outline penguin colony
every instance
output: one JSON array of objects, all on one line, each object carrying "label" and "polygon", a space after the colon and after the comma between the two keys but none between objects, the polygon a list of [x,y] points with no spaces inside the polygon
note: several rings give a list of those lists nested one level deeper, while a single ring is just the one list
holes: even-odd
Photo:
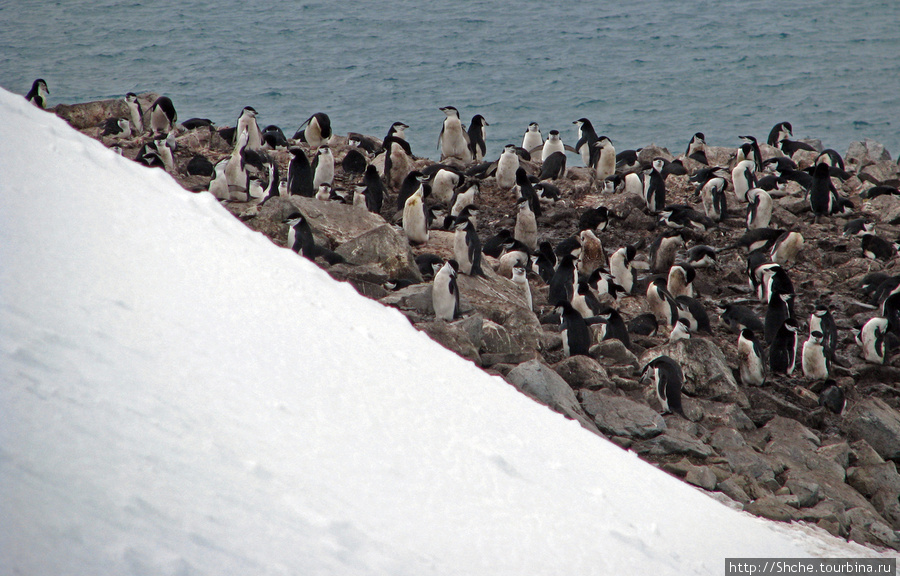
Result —
[{"label": "penguin colony", "polygon": [[[392,122],[383,140],[350,132],[346,139],[333,133],[331,118],[322,111],[309,116],[289,139],[278,126],[259,127],[257,111],[249,105],[238,113],[234,127],[216,128],[206,119],[179,120],[173,101],[164,96],[143,105],[134,93],[126,94],[123,116],[107,119],[98,137],[121,152],[129,144],[138,150],[133,159],[147,166],[206,178],[206,189],[225,204],[245,204],[242,219],[252,218],[269,198],[295,195],[361,206],[384,217],[404,232],[416,252],[420,269],[431,282],[435,317],[450,322],[465,315],[465,292],[461,290],[460,275],[487,282],[486,267],[508,280],[543,323],[557,323],[564,356],[586,354],[600,340],[617,339],[631,347],[633,338],[658,338],[669,342],[711,336],[714,329],[733,332],[733,372],[744,386],[765,386],[774,381],[804,383],[820,394],[821,404],[840,413],[845,391],[833,385],[841,360],[836,353],[853,340],[866,363],[887,364],[900,339],[900,277],[877,272],[867,275],[859,295],[872,309],[871,317],[856,328],[818,292],[798,288],[791,272],[804,258],[805,238],[790,226],[799,217],[880,266],[896,259],[898,244],[881,235],[848,196],[858,192],[862,201],[897,192],[897,181],[863,182],[861,188],[848,190],[850,178],[840,154],[795,140],[790,122],[777,123],[763,145],[755,137],[734,135],[738,148],[710,148],[699,131],[690,138],[684,154],[674,159],[651,149],[621,150],[587,118],[574,119],[571,133],[552,129],[545,140],[539,123],[523,124],[523,140],[492,151],[485,144],[488,120],[476,114],[467,128],[455,106],[436,107],[435,129],[442,161],[435,163],[415,156],[405,137],[406,123]],[[680,392],[684,376],[676,360],[662,354],[643,367],[643,379],[653,387],[662,411],[685,415]],[[317,242],[303,214],[298,211],[285,218],[286,246],[305,257],[331,266],[344,260]],[[231,150],[217,159],[197,156],[177,167],[178,138],[192,131],[214,132]],[[442,258],[427,251],[434,229],[454,234],[452,258]],[[722,261],[739,262],[745,278],[722,288]],[[45,109],[49,92],[45,80],[37,80],[26,98]],[[644,225],[644,235],[623,234],[623,223],[630,218]],[[792,206],[790,219],[774,208],[786,197],[802,198]],[[547,214],[574,215],[565,224]],[[841,234],[837,219],[849,220]]]}]

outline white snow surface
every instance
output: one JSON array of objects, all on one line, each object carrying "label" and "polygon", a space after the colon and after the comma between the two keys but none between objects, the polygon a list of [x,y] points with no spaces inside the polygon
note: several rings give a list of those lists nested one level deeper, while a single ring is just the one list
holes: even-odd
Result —
[{"label": "white snow surface", "polygon": [[0,574],[389,574],[394,575],[723,574],[725,557],[874,556],[875,552],[812,529],[767,522],[729,508],[535,402],[418,333],[400,313],[362,297],[303,258],[245,227],[207,193],[189,194],[162,170],[145,168],[119,156],[16,95],[0,89],[0,552]]}]

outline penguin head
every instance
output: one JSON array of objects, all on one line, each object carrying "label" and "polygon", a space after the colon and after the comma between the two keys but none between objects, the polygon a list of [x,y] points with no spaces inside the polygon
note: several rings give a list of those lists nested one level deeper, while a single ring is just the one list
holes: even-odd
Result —
[{"label": "penguin head", "polygon": [[455,107],[451,106],[440,107],[441,112],[442,110],[448,118],[453,118],[460,119],[459,111]]},{"label": "penguin head", "polygon": [[513,266],[512,271],[514,281],[521,281],[525,280],[526,275],[526,271],[523,265],[517,263],[517,264]]},{"label": "penguin head", "polygon": [[692,142],[699,143],[704,143],[705,145],[705,136],[702,132],[698,132],[694,134],[692,138]]},{"label": "penguin head", "polygon": [[516,154],[516,149],[517,147],[513,144],[508,144],[504,146],[503,154],[517,155]]},{"label": "penguin head", "polygon": [[811,342],[814,344],[821,344],[824,337],[823,333],[819,331],[814,331],[810,333],[809,340]]},{"label": "penguin head", "polygon": [[579,128],[579,129],[583,127],[588,128],[592,128],[592,124],[589,119],[583,117],[579,119],[572,122]]},{"label": "penguin head", "polygon": [[664,167],[666,162],[665,158],[658,157],[653,159],[652,164],[653,170],[662,173]]},{"label": "penguin head", "polygon": [[747,328],[743,328],[740,333],[739,338],[747,341],[752,343],[756,341],[755,333],[751,329]]},{"label": "penguin head", "polygon": [[128,92],[125,96],[125,101],[129,103],[132,103],[137,102],[138,98],[136,94],[132,92]]},{"label": "penguin head", "polygon": [[558,140],[560,139],[559,135],[559,131],[554,129],[549,132],[549,137],[548,135],[549,140]]},{"label": "penguin head", "polygon": [[539,124],[536,122],[530,122],[527,128],[527,131],[534,132],[540,132]]},{"label": "penguin head", "polygon": [[470,123],[472,127],[478,127],[489,126],[489,124],[482,115],[476,114],[472,119],[471,123]]},{"label": "penguin head", "polygon": [[328,156],[332,156],[332,153],[330,147],[326,145],[321,145],[318,151],[319,156],[328,157]]},{"label": "penguin head", "polygon": [[256,110],[253,107],[249,106],[245,106],[242,110],[242,116],[247,116],[251,118],[255,118],[258,114]]}]

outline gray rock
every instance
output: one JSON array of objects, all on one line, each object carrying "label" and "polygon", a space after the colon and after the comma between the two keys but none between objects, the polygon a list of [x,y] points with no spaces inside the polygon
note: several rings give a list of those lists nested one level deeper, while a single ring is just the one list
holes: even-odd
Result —
[{"label": "gray rock", "polygon": [[785,481],[785,486],[797,499],[798,503],[798,507],[803,508],[814,506],[819,502],[820,498],[819,492],[820,488],[818,484],[802,478],[792,477]]},{"label": "gray rock", "polygon": [[849,459],[850,463],[856,466],[875,465],[883,463],[884,459],[864,440],[858,440],[850,444],[851,451]]},{"label": "gray rock", "polygon": [[480,359],[478,349],[470,339],[468,331],[459,322],[449,323],[441,321],[419,323],[416,327],[427,334],[431,338],[446,348],[454,352],[463,357],[473,361],[480,365]]},{"label": "gray rock", "polygon": [[712,428],[722,426],[735,430],[746,431],[751,431],[756,429],[756,425],[738,405],[734,404],[719,402],[712,402],[697,399],[697,402],[702,406],[704,414],[703,422],[708,428]]},{"label": "gray rock", "polygon": [[846,412],[842,421],[851,438],[865,440],[884,459],[900,459],[900,414],[879,398],[867,398],[853,405]]},{"label": "gray rock", "polygon": [[613,387],[606,370],[593,358],[581,355],[577,355],[565,359],[554,365],[554,369],[572,388],[579,389],[584,388],[595,390],[602,388]]},{"label": "gray rock", "polygon": [[590,356],[595,359],[603,365],[613,365],[628,366],[637,371],[641,365],[637,357],[625,347],[625,345],[620,340],[612,339],[603,341],[591,347],[589,351]]},{"label": "gray rock", "polygon": [[340,245],[335,251],[352,264],[368,264],[377,266],[384,271],[388,278],[419,282],[423,280],[405,236],[389,225],[385,223]]},{"label": "gray rock", "polygon": [[720,427],[713,432],[709,440],[711,446],[719,451],[727,449],[734,449],[741,448],[746,446],[746,441],[738,431],[728,427]]},{"label": "gray rock", "polygon": [[[58,104],[53,110],[57,115],[65,120],[72,126],[78,130],[86,130],[100,125],[110,118],[115,117],[130,118],[128,109],[122,98],[72,104]],[[154,93],[145,93],[138,96],[142,109],[146,111],[159,96]],[[146,120],[145,125],[149,126]]]},{"label": "gray rock", "polygon": [[782,467],[764,455],[755,452],[750,446],[735,448],[725,448],[720,451],[733,472],[747,477],[766,486],[770,491],[780,487],[775,477],[783,471]]},{"label": "gray rock", "polygon": [[779,496],[771,495],[752,501],[744,506],[744,510],[752,514],[773,520],[787,522],[796,519],[797,515],[797,506],[792,506],[788,504],[796,501],[793,496]]},{"label": "gray rock", "polygon": [[586,415],[569,385],[550,367],[536,359],[519,365],[507,374],[506,379],[522,392],[554,410],[578,421],[589,430],[600,432],[592,419]]},{"label": "gray rock", "polygon": [[[665,433],[642,442],[633,449],[640,454],[647,454],[655,456],[684,455],[700,458],[707,458],[714,453],[712,448],[685,432],[669,428]],[[706,488],[710,491],[715,487],[715,483],[712,488]]]},{"label": "gray rock", "polygon": [[323,235],[328,239],[331,245],[338,246],[357,238],[370,231],[381,226],[389,225],[381,216],[370,212],[363,207],[343,204],[336,202],[324,202],[311,198],[296,196],[290,196],[290,202],[305,215],[314,233]]},{"label": "gray rock", "polygon": [[490,320],[484,320],[483,325],[482,350],[487,353],[500,354],[515,354],[519,353],[521,349],[517,342],[510,335],[506,328]]},{"label": "gray rock", "polygon": [[882,195],[873,199],[868,202],[868,208],[874,213],[879,214],[883,222],[892,222],[900,217],[900,197],[892,195]]},{"label": "gray rock", "polygon": [[379,300],[382,304],[404,310],[414,311],[422,315],[434,315],[432,299],[432,286],[429,282],[410,286],[391,293]]},{"label": "gray rock", "polygon": [[689,483],[709,491],[714,491],[718,483],[717,478],[713,471],[706,467],[702,466],[698,466],[686,473],[685,481]]},{"label": "gray rock", "polygon": [[720,491],[732,499],[743,504],[748,504],[751,500],[750,496],[747,494],[733,478],[729,478],[718,483],[716,488]]},{"label": "gray rock", "polygon": [[839,442],[834,444],[822,446],[816,450],[817,454],[836,463],[845,469],[849,466],[850,462],[851,446],[846,442]]},{"label": "gray rock", "polygon": [[612,436],[625,436],[635,438],[650,438],[658,435],[665,431],[667,427],[664,419],[658,413],[647,406],[633,401],[625,397],[612,395],[603,390],[596,392],[586,392],[582,404],[585,410],[594,420],[599,428],[605,433]]},{"label": "gray rock", "polygon": [[872,164],[884,161],[891,161],[891,154],[885,149],[883,145],[871,139],[866,138],[863,142],[857,141],[851,143],[844,158],[845,162],[845,167],[849,170],[858,170],[863,167]]},{"label": "gray rock", "polygon": [[750,404],[746,395],[738,386],[727,361],[721,350],[712,340],[704,338],[691,338],[660,346],[647,351],[640,357],[640,365],[644,366],[653,359],[666,354],[681,365],[685,380],[683,389],[688,395],[710,400],[716,400],[736,403],[743,408],[749,408]]}]

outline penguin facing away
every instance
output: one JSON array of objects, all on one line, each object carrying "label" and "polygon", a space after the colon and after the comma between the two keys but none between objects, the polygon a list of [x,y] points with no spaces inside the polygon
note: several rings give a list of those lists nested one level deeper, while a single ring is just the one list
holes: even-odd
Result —
[{"label": "penguin facing away", "polygon": [[796,362],[797,340],[797,322],[792,318],[786,319],[776,333],[769,348],[769,356],[770,370],[774,373],[782,373],[791,376],[794,370]]},{"label": "penguin facing away", "polygon": [[150,128],[152,133],[156,134],[163,133],[167,133],[174,129],[177,118],[177,113],[171,99],[165,96],[161,96],[152,104],[149,110],[150,118]]},{"label": "penguin facing away", "polygon": [[564,354],[568,357],[576,355],[587,355],[592,342],[591,334],[587,324],[581,314],[573,308],[569,302],[557,302],[557,311],[561,317],[560,328]]},{"label": "penguin facing away", "polygon": [[653,385],[662,406],[663,413],[675,413],[684,416],[681,398],[681,392],[684,379],[682,370],[679,364],[670,357],[664,355],[656,358],[647,364],[642,371],[642,381],[649,381]]},{"label": "penguin facing away", "polygon": [[481,114],[473,116],[468,129],[468,133],[470,150],[474,161],[479,162],[485,157],[486,151],[486,132],[485,127],[490,126]]},{"label": "penguin facing away", "polygon": [[[425,191],[425,184],[420,182],[418,189],[405,201],[403,211],[403,228],[411,244],[423,244],[427,242],[429,238],[428,223],[424,201]],[[458,263],[456,267],[458,270]]]}]

